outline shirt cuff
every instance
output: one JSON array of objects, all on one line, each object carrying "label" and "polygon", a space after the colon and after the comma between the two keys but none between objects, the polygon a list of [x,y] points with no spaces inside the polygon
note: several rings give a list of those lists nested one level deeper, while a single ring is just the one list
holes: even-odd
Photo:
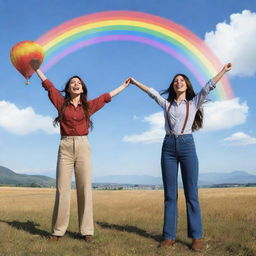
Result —
[{"label": "shirt cuff", "polygon": [[210,90],[212,90],[216,88],[216,82],[213,81],[213,79],[210,79],[207,83],[209,86]]},{"label": "shirt cuff", "polygon": [[109,93],[105,93],[104,96],[104,101],[107,103],[111,101],[111,97]]}]

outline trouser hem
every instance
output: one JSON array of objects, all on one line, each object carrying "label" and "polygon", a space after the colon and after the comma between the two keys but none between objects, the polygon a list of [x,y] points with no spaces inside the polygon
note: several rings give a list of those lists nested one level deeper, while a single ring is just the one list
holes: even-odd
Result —
[{"label": "trouser hem", "polygon": [[81,233],[82,236],[89,235],[94,235],[94,232],[85,232]]},{"label": "trouser hem", "polygon": [[175,237],[164,237],[163,235],[163,239],[166,240],[175,240],[177,238]]},{"label": "trouser hem", "polygon": [[202,236],[195,236],[197,237],[192,236],[188,236],[188,238],[195,239],[202,239],[204,237]]},{"label": "trouser hem", "polygon": [[54,236],[63,237],[64,235],[65,234],[54,233],[53,231],[52,235]]}]

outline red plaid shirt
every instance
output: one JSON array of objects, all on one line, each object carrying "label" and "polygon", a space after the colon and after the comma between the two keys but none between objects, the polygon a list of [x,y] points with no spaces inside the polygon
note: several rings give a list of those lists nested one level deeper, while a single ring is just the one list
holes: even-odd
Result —
[{"label": "red plaid shirt", "polygon": [[[89,124],[85,117],[85,116],[81,103],[76,107],[70,103],[66,108],[64,113],[64,117],[60,124],[60,131],[62,136],[83,136],[89,134]],[[64,99],[61,94],[48,79],[42,82],[43,87],[48,91],[48,95],[51,101],[58,111],[59,114],[64,101]],[[105,104],[111,101],[111,97],[109,93],[106,93],[93,100],[88,101],[89,105],[89,112],[91,116],[97,111],[101,109]]]}]

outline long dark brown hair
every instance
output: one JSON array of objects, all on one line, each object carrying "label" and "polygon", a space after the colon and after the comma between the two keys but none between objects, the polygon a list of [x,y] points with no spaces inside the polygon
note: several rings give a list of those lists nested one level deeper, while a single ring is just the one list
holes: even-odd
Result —
[{"label": "long dark brown hair", "polygon": [[55,127],[57,125],[63,120],[66,107],[70,104],[71,98],[70,94],[68,91],[69,85],[72,79],[74,78],[78,78],[81,82],[83,93],[81,93],[80,99],[83,109],[85,115],[85,119],[88,121],[89,127],[90,128],[92,129],[93,128],[93,124],[90,118],[89,107],[88,100],[87,102],[87,97],[88,91],[86,86],[84,82],[79,76],[75,75],[76,76],[73,76],[66,82],[64,90],[60,91],[63,93],[64,93],[64,102],[62,106],[58,116],[55,119],[53,123]]},{"label": "long dark brown hair", "polygon": [[[161,94],[168,94],[167,102],[168,101],[171,103],[173,103],[174,99],[176,99],[176,93],[174,89],[174,82],[177,76],[181,76],[183,77],[185,81],[187,86],[186,95],[186,100],[189,101],[193,99],[196,95],[193,88],[192,84],[187,76],[183,74],[176,74],[173,79],[168,89],[164,90]],[[192,131],[195,131],[200,129],[203,125],[203,109],[201,108],[200,107],[196,113],[194,121],[192,127]]]}]

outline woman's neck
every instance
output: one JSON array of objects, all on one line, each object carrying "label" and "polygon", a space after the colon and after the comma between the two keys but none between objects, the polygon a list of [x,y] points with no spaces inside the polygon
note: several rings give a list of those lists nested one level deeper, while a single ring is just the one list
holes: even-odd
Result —
[{"label": "woman's neck", "polygon": [[80,97],[81,99],[80,95],[81,94],[77,95],[71,95],[71,99],[70,102],[76,107],[80,102]]},{"label": "woman's neck", "polygon": [[176,99],[177,103],[180,104],[185,98],[186,100],[186,92],[181,92],[183,93],[177,94]]}]

